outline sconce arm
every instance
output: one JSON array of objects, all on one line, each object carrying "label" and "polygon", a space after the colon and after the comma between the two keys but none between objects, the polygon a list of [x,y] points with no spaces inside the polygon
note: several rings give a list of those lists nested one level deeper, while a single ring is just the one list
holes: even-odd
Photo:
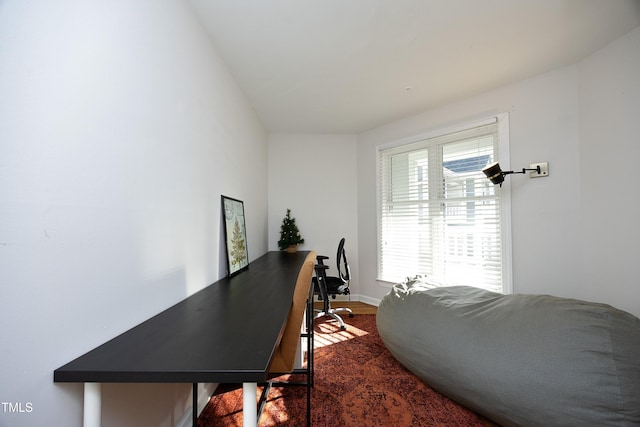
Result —
[{"label": "sconce arm", "polygon": [[535,168],[522,168],[522,171],[501,171],[501,173],[504,177],[505,176],[509,174],[525,174],[527,170],[528,171],[537,171],[538,175],[539,174],[541,173],[541,169],[539,165]]}]

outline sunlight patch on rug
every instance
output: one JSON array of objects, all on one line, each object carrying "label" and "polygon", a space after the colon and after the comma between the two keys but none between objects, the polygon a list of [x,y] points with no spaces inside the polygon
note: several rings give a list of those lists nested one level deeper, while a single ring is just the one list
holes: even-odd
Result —
[{"label": "sunlight patch on rug", "polygon": [[340,330],[336,323],[322,323],[315,325],[316,333],[314,340],[314,348],[318,349],[326,346],[346,341],[370,334],[368,332],[351,325],[347,325],[347,329],[344,331]]}]

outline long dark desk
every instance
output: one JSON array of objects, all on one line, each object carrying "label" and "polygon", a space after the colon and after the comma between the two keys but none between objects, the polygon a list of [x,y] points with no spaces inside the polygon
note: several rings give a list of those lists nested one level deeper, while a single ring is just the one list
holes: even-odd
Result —
[{"label": "long dark desk", "polygon": [[245,400],[244,413],[245,425],[257,425],[255,406],[257,383],[266,381],[268,369],[275,350],[279,343],[291,305],[298,274],[308,252],[289,254],[281,252],[270,252],[249,264],[249,269],[229,278],[223,278],[146,321],[54,371],[54,382],[85,382],[84,427],[100,424],[100,383],[243,383]]}]

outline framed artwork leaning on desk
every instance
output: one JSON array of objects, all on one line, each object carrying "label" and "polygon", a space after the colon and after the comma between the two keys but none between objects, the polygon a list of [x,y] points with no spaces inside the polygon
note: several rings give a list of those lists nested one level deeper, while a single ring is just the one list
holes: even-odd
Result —
[{"label": "framed artwork leaning on desk", "polygon": [[242,201],[222,195],[221,195],[225,237],[225,244],[227,257],[228,275],[232,276],[248,268],[248,254],[245,223],[244,206]]}]

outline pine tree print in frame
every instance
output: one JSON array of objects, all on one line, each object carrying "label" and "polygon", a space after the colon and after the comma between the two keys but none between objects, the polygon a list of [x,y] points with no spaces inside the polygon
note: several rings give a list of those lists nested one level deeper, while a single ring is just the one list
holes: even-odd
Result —
[{"label": "pine tree print in frame", "polygon": [[244,206],[242,201],[222,195],[222,206],[224,222],[225,238],[225,245],[227,254],[228,268],[228,275],[231,276],[240,272],[248,267],[248,253],[246,237]]}]

